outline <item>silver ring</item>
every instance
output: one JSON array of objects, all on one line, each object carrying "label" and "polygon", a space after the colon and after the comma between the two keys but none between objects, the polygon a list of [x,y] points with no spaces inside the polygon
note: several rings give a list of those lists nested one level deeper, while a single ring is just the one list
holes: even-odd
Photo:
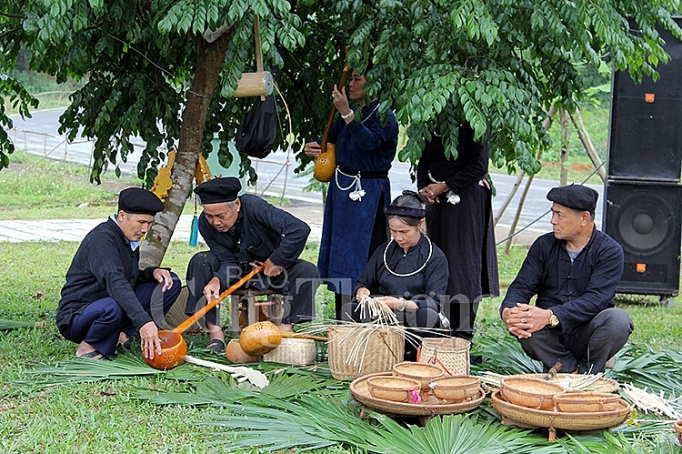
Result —
[{"label": "silver ring", "polygon": [[526,322],[526,318],[521,318],[521,323],[525,324]]}]

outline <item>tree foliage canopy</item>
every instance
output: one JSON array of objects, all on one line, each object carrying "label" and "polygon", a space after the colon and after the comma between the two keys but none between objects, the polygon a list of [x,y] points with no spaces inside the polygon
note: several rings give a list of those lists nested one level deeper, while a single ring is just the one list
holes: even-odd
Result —
[{"label": "tree foliage canopy", "polygon": [[[484,137],[490,124],[494,162],[518,164],[526,171],[537,170],[533,150],[547,141],[539,126],[550,103],[556,101],[572,107],[584,91],[575,65],[582,63],[597,65],[605,59],[621,70],[628,67],[636,79],[643,73],[653,76],[656,64],[667,61],[656,27],[665,27],[682,36],[671,16],[680,2],[660,0],[653,2],[501,0],[423,1],[364,1],[204,0],[50,0],[1,1],[2,92],[26,114],[37,104],[10,75],[21,45],[31,49],[31,70],[55,75],[59,81],[88,77],[85,87],[73,95],[70,106],[62,117],[62,128],[73,139],[81,126],[84,134],[95,139],[93,174],[96,180],[107,160],[115,164],[132,152],[131,138],[138,136],[147,143],[138,171],[149,183],[164,155],[160,150],[176,148],[182,120],[180,114],[197,66],[196,42],[206,30],[228,26],[233,31],[204,129],[204,152],[215,132],[221,132],[224,153],[250,101],[231,98],[241,73],[254,68],[253,20],[261,17],[261,35],[267,66],[276,73],[278,85],[290,107],[298,149],[303,142],[319,134],[330,106],[328,92],[341,71],[345,47],[350,44],[349,64],[363,68],[371,61],[369,95],[379,94],[383,110],[393,107],[401,124],[410,125],[408,145],[399,157],[414,162],[435,124],[439,125],[448,140],[456,140],[457,124],[470,121],[478,137]],[[12,149],[7,137],[1,136],[0,157],[5,166]],[[3,126],[10,126],[2,105]],[[632,18],[637,30],[631,30],[626,17]]]},{"label": "tree foliage canopy", "polygon": [[[295,150],[321,133],[331,105],[329,93],[339,77],[345,61],[368,74],[367,96],[380,96],[382,113],[394,108],[399,122],[408,128],[408,142],[398,158],[415,163],[435,127],[440,128],[446,144],[455,145],[459,124],[470,122],[478,138],[489,136],[492,162],[535,173],[539,168],[535,152],[549,143],[541,124],[552,102],[571,109],[584,93],[577,66],[610,63],[617,71],[627,68],[636,80],[646,74],[655,78],[655,66],[669,59],[657,30],[665,28],[681,39],[682,33],[671,15],[680,8],[677,0],[575,0],[410,0],[320,0],[0,0],[0,169],[7,166],[13,147],[5,131],[12,125],[6,113],[6,100],[19,106],[25,116],[38,102],[11,76],[19,50],[25,46],[31,53],[30,70],[54,75],[59,82],[72,78],[87,80],[83,88],[72,95],[70,105],[61,118],[61,130],[73,139],[78,132],[95,139],[92,178],[97,181],[106,164],[125,161],[133,148],[131,141],[136,136],[147,142],[137,172],[150,186],[167,149],[178,149],[179,164],[172,178],[186,198],[199,151],[209,153],[215,132],[221,139],[220,157],[225,166],[231,161],[227,146],[253,100],[232,97],[241,73],[255,70],[254,21],[259,17],[265,68],[271,70],[292,118],[293,134],[287,136]],[[167,210],[179,215],[185,200],[177,194]],[[224,32],[214,43],[202,37],[207,30]],[[242,168],[255,176],[247,158]],[[299,150],[301,168],[309,160]]]}]

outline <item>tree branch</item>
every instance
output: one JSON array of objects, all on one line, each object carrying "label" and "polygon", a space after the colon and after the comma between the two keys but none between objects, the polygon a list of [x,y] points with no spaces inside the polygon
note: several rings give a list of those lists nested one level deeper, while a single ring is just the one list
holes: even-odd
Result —
[{"label": "tree branch", "polygon": [[20,26],[18,26],[1,33],[0,34],[0,39],[4,38],[6,36],[11,34],[12,33],[24,29]]}]

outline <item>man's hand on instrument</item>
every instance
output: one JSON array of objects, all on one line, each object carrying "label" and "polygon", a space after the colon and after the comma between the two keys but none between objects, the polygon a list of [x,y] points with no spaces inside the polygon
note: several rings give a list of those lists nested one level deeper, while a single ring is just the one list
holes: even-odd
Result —
[{"label": "man's hand on instrument", "polygon": [[275,265],[269,258],[264,261],[263,266],[264,266],[263,273],[267,276],[274,277],[280,275],[282,271],[282,268],[276,265]]},{"label": "man's hand on instrument", "polygon": [[153,271],[153,276],[158,282],[163,283],[162,292],[164,292],[172,287],[173,283],[170,272],[169,270],[162,268],[158,268]]},{"label": "man's hand on instrument", "polygon": [[203,290],[203,294],[207,301],[210,302],[219,297],[220,293],[220,282],[218,278],[214,277],[206,284]]},{"label": "man's hand on instrument", "polygon": [[155,355],[162,355],[161,343],[158,334],[158,329],[154,323],[150,321],[141,327],[139,331],[140,335],[142,353],[145,358],[154,359]]},{"label": "man's hand on instrument", "polygon": [[318,157],[321,153],[321,146],[318,142],[314,141],[306,144],[304,148],[304,152],[307,156]]}]

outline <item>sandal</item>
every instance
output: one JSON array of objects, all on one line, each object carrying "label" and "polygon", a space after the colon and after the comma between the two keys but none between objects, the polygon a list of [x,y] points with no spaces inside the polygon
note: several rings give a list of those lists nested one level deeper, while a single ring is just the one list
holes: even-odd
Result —
[{"label": "sandal", "polygon": [[117,344],[116,350],[116,354],[124,354],[128,352],[132,351],[132,343],[133,341],[130,337],[129,339],[122,343]]},{"label": "sandal", "polygon": [[105,357],[102,353],[97,350],[92,351],[79,356],[75,356],[78,358],[86,358],[99,360],[100,359],[104,359]]},{"label": "sandal", "polygon": [[225,350],[226,345],[225,344],[221,339],[211,339],[207,345],[206,350],[212,351],[218,353],[223,353]]}]

